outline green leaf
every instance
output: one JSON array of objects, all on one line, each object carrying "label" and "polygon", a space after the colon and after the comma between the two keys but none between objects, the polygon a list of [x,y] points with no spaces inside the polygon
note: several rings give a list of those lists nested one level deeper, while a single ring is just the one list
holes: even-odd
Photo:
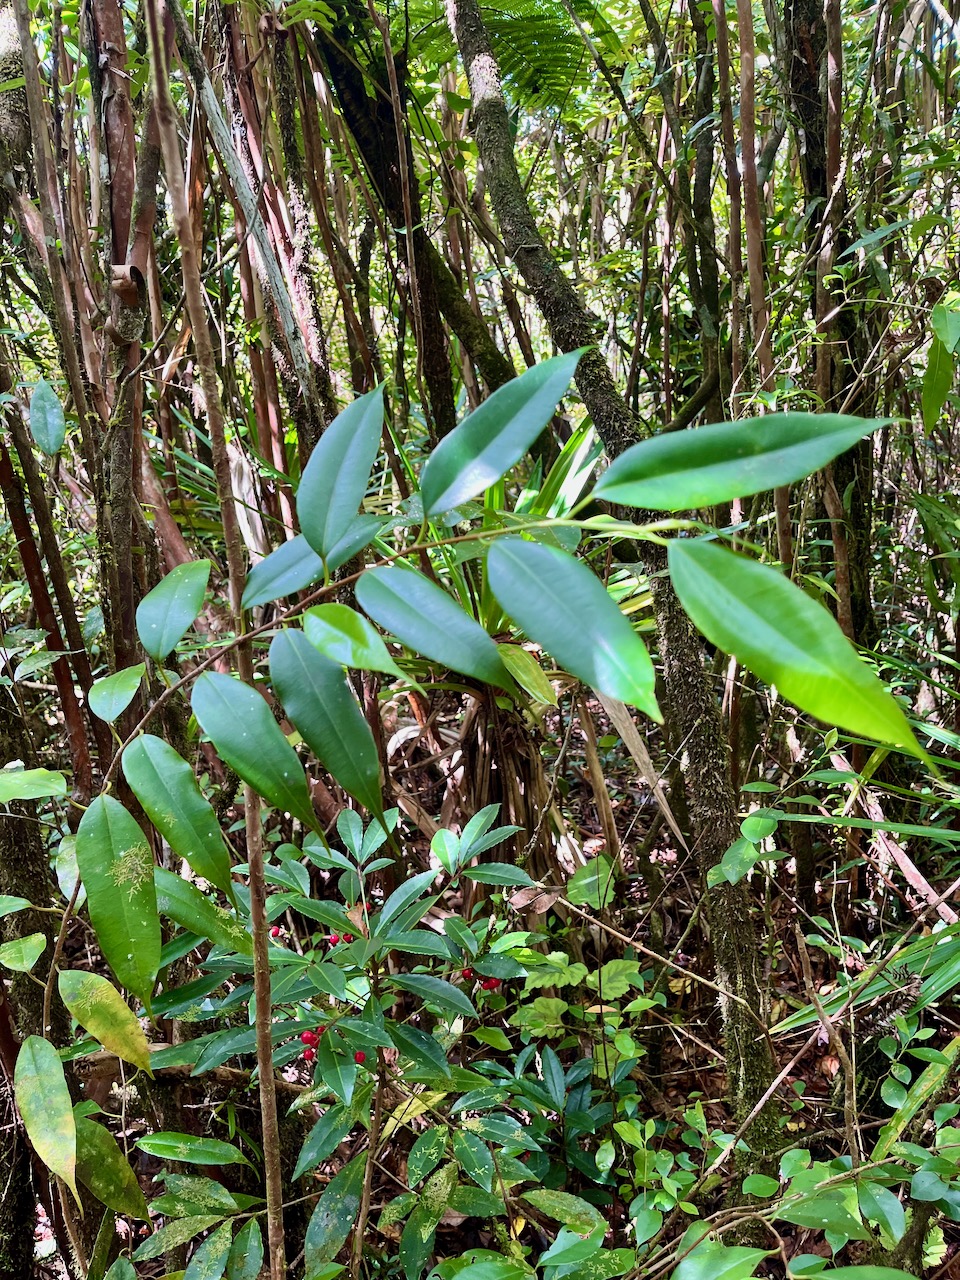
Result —
[{"label": "green leaf", "polygon": [[436,1228],[450,1204],[451,1197],[457,1181],[456,1165],[448,1164],[433,1174],[420,1194],[401,1235],[399,1256],[406,1280],[418,1280],[433,1248]]},{"label": "green leaf", "polygon": [[831,1280],[892,1280],[917,1280],[914,1275],[898,1269],[875,1265],[864,1264],[830,1268],[822,1273]]},{"label": "green leaf", "polygon": [[665,434],[638,443],[621,454],[602,475],[592,495],[613,503],[659,511],[680,511],[714,505],[790,484],[814,472],[892,419],[864,419],[844,415],[789,412],[712,425]]},{"label": "green leaf", "polygon": [[761,1174],[754,1174],[746,1177],[743,1182],[742,1188],[743,1194],[767,1198],[779,1192],[780,1184],[777,1179]]},{"label": "green leaf", "polygon": [[314,753],[344,789],[375,815],[382,812],[379,757],[370,727],[348,685],[343,667],[314,648],[302,631],[286,629],[275,635],[270,647],[270,673],[277,693],[288,715]]},{"label": "green leaf", "polygon": [[871,1236],[846,1203],[842,1192],[821,1192],[811,1194],[797,1203],[781,1205],[777,1211],[777,1217],[793,1224],[818,1230],[823,1230],[855,1240],[868,1240]]},{"label": "green leaf", "polygon": [[575,872],[568,882],[566,896],[572,904],[581,906],[585,905],[597,910],[609,907],[614,900],[614,867],[608,856],[601,853]]},{"label": "green leaf", "polygon": [[520,868],[509,864],[497,863],[482,863],[476,867],[467,869],[462,874],[470,880],[489,885],[502,885],[526,887],[532,887],[535,883],[528,874]]},{"label": "green leaf", "polygon": [[106,1049],[125,1061],[151,1074],[149,1046],[139,1020],[113,985],[105,978],[97,974],[72,970],[64,970],[59,973],[58,984],[60,996],[73,1018]]},{"label": "green leaf", "polygon": [[327,1031],[320,1039],[315,1064],[318,1077],[329,1090],[347,1107],[352,1100],[358,1072],[354,1057],[343,1048],[343,1040]]},{"label": "green leaf", "polygon": [[858,1186],[858,1199],[861,1212],[867,1220],[880,1226],[895,1243],[899,1243],[905,1233],[906,1227],[906,1216],[904,1208],[897,1196],[887,1188],[878,1183],[870,1181],[861,1181]]},{"label": "green leaf", "polygon": [[196,1137],[190,1134],[163,1130],[137,1140],[136,1145],[145,1152],[160,1159],[203,1165],[250,1164],[248,1160],[237,1148],[222,1140]]},{"label": "green leaf", "polygon": [[238,918],[218,905],[183,878],[163,868],[155,868],[155,878],[158,909],[182,927],[227,949],[243,955],[252,955],[252,937]]},{"label": "green leaf", "polygon": [[327,1109],[313,1127],[303,1144],[293,1175],[294,1180],[313,1169],[331,1154],[353,1128],[354,1118],[344,1106],[337,1104]]},{"label": "green leaf", "polygon": [[455,1273],[455,1280],[531,1280],[535,1274],[530,1268],[521,1262],[501,1256],[495,1256],[488,1250],[472,1250],[463,1257],[470,1260],[463,1266],[458,1268]]},{"label": "green leaf", "polygon": [[485,1191],[490,1192],[496,1172],[492,1156],[486,1144],[478,1135],[462,1129],[453,1129],[452,1145],[454,1157],[463,1171]]},{"label": "green leaf", "polygon": [[[64,898],[69,901],[79,878],[76,856],[76,837],[70,834],[62,839],[55,855],[54,868],[60,890]],[[78,912],[86,902],[86,890],[81,884],[75,904]]]},{"label": "green leaf", "polygon": [[713,542],[699,539],[672,539],[669,548],[669,570],[682,605],[700,631],[719,648],[730,654],[801,709],[824,721],[925,758],[899,706],[857,654],[829,612],[776,570],[725,550]]},{"label": "green leaf", "polygon": [[931,342],[922,385],[921,402],[922,417],[925,433],[929,434],[937,424],[944,405],[953,386],[955,374],[955,357],[937,336]]},{"label": "green leaf", "polygon": [[765,855],[750,840],[741,837],[726,850],[719,864],[709,869],[707,879],[708,888],[724,882],[735,884],[742,880]]},{"label": "green leaf", "polygon": [[444,1126],[433,1126],[419,1136],[410,1151],[407,1163],[408,1179],[411,1187],[415,1186],[432,1172],[443,1157],[446,1147],[447,1135]]},{"label": "green leaf", "polygon": [[88,695],[88,701],[90,708],[99,718],[112,723],[123,713],[133,700],[138,691],[145,672],[145,664],[141,663],[122,669],[114,674],[98,679],[91,688]]},{"label": "green leaf", "polygon": [[241,603],[245,611],[277,599],[294,594],[318,581],[324,574],[323,561],[301,534],[282,544],[252,568],[247,577]]},{"label": "green leaf", "polygon": [[255,689],[222,673],[204,672],[196,682],[192,697],[193,710],[202,729],[210,738],[224,762],[275,808],[289,812],[310,827],[317,825],[303,767],[273,716],[266,702]]},{"label": "green leaf", "polygon": [[135,1251],[133,1257],[135,1261],[148,1261],[185,1243],[201,1232],[221,1222],[222,1215],[200,1215],[173,1220],[152,1233]]},{"label": "green leaf", "polygon": [[264,1255],[261,1229],[256,1219],[250,1219],[238,1232],[233,1244],[227,1265],[226,1276],[227,1280],[257,1280],[260,1274]]},{"label": "green leaf", "polygon": [[12,939],[0,945],[0,964],[13,971],[26,973],[31,971],[46,947],[47,939],[44,934],[38,932],[24,937]]},{"label": "green leaf", "polygon": [[534,655],[519,645],[504,643],[497,646],[500,657],[507,669],[519,685],[537,702],[554,706],[558,705],[557,696],[550,681]]},{"label": "green leaf", "polygon": [[672,1274],[671,1280],[745,1280],[753,1275],[760,1263],[769,1255],[769,1251],[738,1246],[726,1246],[707,1239],[680,1262]]},{"label": "green leaf", "polygon": [[77,1176],[101,1202],[117,1213],[144,1220],[150,1220],[147,1204],[134,1171],[113,1137],[104,1126],[84,1117],[77,1117],[76,1122],[77,1161],[76,1168]]},{"label": "green leaf", "polygon": [[330,425],[314,448],[303,474],[297,493],[297,512],[301,529],[307,541],[317,554],[326,558],[348,531],[365,496],[371,469],[378,453],[384,420],[383,388],[379,387],[351,403]]},{"label": "green leaf", "polygon": [[23,898],[9,895],[0,895],[0,918],[27,908],[33,906],[28,900]]},{"label": "green leaf", "polygon": [[473,1004],[463,991],[442,979],[426,975],[409,974],[392,976],[392,985],[420,996],[427,1003],[433,1005],[446,1013],[473,1018],[478,1016]]},{"label": "green leaf", "polygon": [[304,1243],[306,1276],[309,1280],[324,1263],[331,1262],[340,1251],[355,1221],[359,1209],[367,1156],[364,1151],[350,1161],[331,1181],[319,1199],[308,1226]]},{"label": "green leaf", "polygon": [[179,857],[185,859],[197,874],[233,898],[229,853],[213,808],[201,793],[193,769],[167,742],[145,733],[129,744],[122,756],[123,772],[131,788],[156,829]]},{"label": "green leaf", "polygon": [[143,598],[136,611],[136,627],[143,649],[158,662],[173,650],[199,615],[202,609],[212,562],[206,559],[186,562],[175,567]]},{"label": "green leaf", "polygon": [[15,800],[29,800],[52,797],[63,798],[67,793],[67,781],[62,773],[41,768],[33,769],[21,769],[5,768],[0,771],[0,804],[6,805]]},{"label": "green leaf", "polygon": [[383,566],[366,572],[357,583],[356,599],[367,614],[409,648],[432,661],[498,687],[510,689],[512,682],[493,641],[478,623],[463,611],[457,603],[439,587],[417,571],[393,566]]},{"label": "green leaf", "polygon": [[522,1198],[536,1209],[580,1235],[588,1235],[605,1223],[597,1208],[577,1196],[560,1191],[545,1189],[537,1189],[523,1194]]},{"label": "green leaf", "polygon": [[560,549],[514,537],[497,540],[488,555],[488,577],[491,589],[504,609],[531,639],[538,641],[567,670],[599,692],[639,708],[659,722],[663,722],[654,694],[655,672],[643,642],[590,569]]},{"label": "green leaf", "polygon": [[210,1235],[200,1246],[191,1259],[184,1276],[184,1280],[222,1280],[231,1251],[233,1240],[233,1222],[226,1222]]},{"label": "green leaf", "polygon": [[584,348],[542,362],[500,387],[436,446],[423,469],[420,484],[425,514],[429,517],[448,510],[483,493],[523,457],[550,420],[560,400],[567,390]]},{"label": "green leaf", "polygon": [[17,1105],[33,1149],[46,1166],[67,1184],[79,1203],[76,1184],[76,1166],[77,1150],[76,1123],[61,1061],[54,1047],[46,1039],[31,1035],[23,1042],[17,1058],[14,1075],[14,1090]]},{"label": "green leaf", "polygon": [[[119,1258],[112,1265],[105,1275],[104,1280],[138,1280],[135,1269],[130,1261],[125,1258]],[[113,1216],[109,1214],[110,1222],[110,1241],[112,1245],[115,1231]]]},{"label": "green leaf", "polygon": [[953,1038],[942,1050],[943,1062],[930,1063],[910,1087],[905,1101],[888,1123],[882,1128],[870,1158],[872,1162],[881,1162],[889,1157],[893,1147],[913,1118],[941,1089],[954,1070],[953,1065],[960,1053],[960,1035]]},{"label": "green leaf", "polygon": [[76,836],[77,863],[87,895],[88,909],[103,955],[121,985],[140,998],[149,1012],[151,992],[160,966],[161,937],[153,875],[153,858],[141,828],[123,806],[110,795],[97,796],[82,817]]},{"label": "green leaf", "polygon": [[932,330],[950,353],[954,353],[960,345],[960,309],[957,298],[952,298],[947,304],[939,303],[932,308],[930,318]]},{"label": "green leaf", "polygon": [[51,456],[57,453],[64,443],[66,429],[64,412],[61,403],[49,383],[42,378],[37,381],[30,400],[29,413],[30,430],[35,442],[45,455]]},{"label": "green leaf", "polygon": [[403,678],[403,673],[394,662],[379,634],[361,614],[346,605],[336,604],[324,604],[307,610],[303,616],[303,631],[310,643],[326,657],[348,668],[386,672]]}]

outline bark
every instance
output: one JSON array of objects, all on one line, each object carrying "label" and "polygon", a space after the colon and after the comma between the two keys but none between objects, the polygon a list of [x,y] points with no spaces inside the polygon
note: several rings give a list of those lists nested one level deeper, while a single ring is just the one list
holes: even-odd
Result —
[{"label": "bark", "polygon": [[[474,129],[492,206],[508,253],[518,266],[561,350],[569,351],[594,342],[593,322],[577,293],[548,250],[530,209],[517,171],[499,73],[477,0],[447,0],[447,17],[465,65],[473,104]],[[665,573],[663,550],[642,545],[641,555],[651,582],[663,669],[667,717],[685,751],[684,774],[701,875],[717,864],[739,830],[719,706],[706,680],[701,647]],[[773,1061],[765,1035],[765,1000],[759,969],[757,940],[746,890],[742,883],[712,891],[709,896],[718,982],[727,994],[721,1002],[733,1104],[737,1117],[745,1117],[773,1079]],[[638,425],[616,387],[609,368],[593,346],[580,361],[576,383],[610,459],[638,440]],[[750,1129],[750,1142],[761,1151],[770,1149],[778,1132],[769,1106]]]}]

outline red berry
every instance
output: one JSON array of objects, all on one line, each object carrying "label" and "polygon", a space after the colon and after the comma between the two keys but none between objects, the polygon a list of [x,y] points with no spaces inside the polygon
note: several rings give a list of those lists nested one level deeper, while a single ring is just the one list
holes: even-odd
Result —
[{"label": "red berry", "polygon": [[461,972],[461,976],[466,981],[471,981],[475,976],[473,968],[466,967]]},{"label": "red berry", "polygon": [[327,1028],[326,1025],[321,1025],[317,1027],[316,1032],[317,1038],[323,1035]]},{"label": "red berry", "polygon": [[354,942],[354,936],[348,932],[343,935],[343,941],[348,944]]},{"label": "red berry", "polygon": [[364,1051],[357,1050],[354,1055],[354,1060],[356,1064],[361,1065],[366,1061],[366,1055]]},{"label": "red berry", "polygon": [[336,933],[331,933],[328,940],[331,945],[337,945],[340,940],[340,935]]},{"label": "red berry", "polygon": [[315,1056],[315,1049],[312,1047],[308,1047],[303,1050],[302,1057],[308,1062],[313,1060]]},{"label": "red berry", "polygon": [[495,990],[500,987],[501,983],[500,979],[493,977],[484,979],[481,983],[481,989],[490,991]]},{"label": "red berry", "polygon": [[281,928],[275,924],[270,931],[270,936],[277,939],[281,934]]},{"label": "red berry", "polygon": [[313,1047],[318,1043],[318,1036],[313,1030],[306,1030],[301,1033],[300,1040],[305,1045]]}]

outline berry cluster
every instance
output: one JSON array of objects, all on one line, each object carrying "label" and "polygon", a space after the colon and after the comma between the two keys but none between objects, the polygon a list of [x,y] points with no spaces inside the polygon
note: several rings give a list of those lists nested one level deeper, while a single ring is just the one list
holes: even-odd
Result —
[{"label": "berry cluster", "polygon": [[[501,979],[494,977],[488,977],[480,981],[480,986],[482,990],[493,991],[499,988],[502,984]],[[472,981],[476,977],[475,972],[472,968],[467,967],[461,970],[461,976],[464,981]]]}]

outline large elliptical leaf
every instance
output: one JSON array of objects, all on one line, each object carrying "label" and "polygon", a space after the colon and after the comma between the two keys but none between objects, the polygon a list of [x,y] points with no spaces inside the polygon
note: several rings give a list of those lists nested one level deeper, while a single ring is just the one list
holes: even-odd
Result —
[{"label": "large elliptical leaf", "polygon": [[76,1120],[77,1152],[77,1176],[101,1202],[118,1213],[149,1221],[149,1211],[141,1188],[134,1172],[114,1138],[104,1126],[80,1116]]},{"label": "large elliptical leaf", "polygon": [[492,592],[512,619],[572,674],[605,695],[634,706],[659,722],[663,721],[654,693],[655,671],[644,644],[596,576],[586,566],[558,548],[514,537],[496,540],[488,555],[488,579]]},{"label": "large elliptical leaf", "polygon": [[203,731],[213,742],[222,759],[247,783],[277,809],[289,812],[309,826],[315,826],[316,821],[302,764],[277,723],[263,697],[251,687],[222,673],[204,672],[196,682],[192,697],[192,708]]},{"label": "large elliptical leaf", "polygon": [[122,757],[123,772],[131,788],[156,829],[179,857],[185,859],[197,874],[226,893],[233,900],[229,853],[213,808],[201,793],[193,769],[169,744],[154,735],[144,734],[129,744]]},{"label": "large elliptical leaf", "polygon": [[194,885],[164,868],[154,869],[158,910],[190,932],[206,938],[228,950],[247,955],[252,955],[252,937],[239,919],[206,896]]},{"label": "large elliptical leaf", "polygon": [[383,388],[379,387],[351,403],[326,430],[312,452],[297,492],[297,512],[301,529],[307,541],[316,553],[326,559],[351,527],[365,494],[371,469],[378,453],[384,418]]},{"label": "large elliptical leaf", "polygon": [[669,546],[669,565],[672,581],[682,605],[702,634],[720,649],[731,654],[800,709],[825,722],[925,758],[900,707],[858,655],[829,612],[775,569],[735,554],[705,539],[674,539]]},{"label": "large elliptical leaf", "polygon": [[116,799],[106,794],[96,798],[85,812],[77,830],[76,851],[78,869],[86,892],[89,913],[105,959],[122,986],[140,998],[149,1012],[151,994],[160,964],[161,942],[159,918],[153,877],[154,867],[152,854],[139,824]]},{"label": "large elliptical leaf", "polygon": [[178,565],[157,584],[141,602],[136,611],[136,623],[138,635],[145,651],[158,662],[172,651],[196,619],[202,609],[211,566],[210,560],[197,560]]},{"label": "large elliptical leaf", "polygon": [[422,472],[420,484],[425,514],[432,517],[477,496],[503,476],[529,449],[549,421],[568,386],[583,353],[582,349],[541,362],[498,389],[438,444],[431,454]]},{"label": "large elliptical leaf", "polygon": [[344,604],[328,603],[309,609],[303,614],[303,630],[309,642],[320,652],[343,666],[355,669],[381,671],[403,678],[403,673],[392,659],[382,639],[373,626],[357,611]]},{"label": "large elliptical leaf", "polygon": [[14,1089],[17,1105],[32,1146],[44,1164],[67,1183],[79,1203],[76,1184],[76,1125],[70,1096],[59,1056],[50,1042],[38,1036],[30,1036],[22,1044],[17,1059],[14,1074]]},{"label": "large elliptical leaf", "polygon": [[149,1046],[139,1020],[113,985],[102,976],[77,970],[62,970],[58,976],[58,985],[61,998],[74,1019],[92,1035],[108,1051],[152,1075]]},{"label": "large elliptical leaf", "polygon": [[288,715],[314,753],[344,789],[370,811],[379,815],[382,811],[379,759],[372,733],[350,689],[342,666],[319,652],[300,630],[286,629],[275,635],[270,648],[270,672],[275,688]]},{"label": "large elliptical leaf", "polygon": [[845,415],[790,412],[710,425],[657,436],[634,445],[619,456],[604,473],[593,490],[593,496],[613,503],[659,511],[680,511],[709,506],[793,483],[814,472],[892,419],[864,419]]},{"label": "large elliptical leaf", "polygon": [[242,608],[246,610],[295,593],[315,583],[323,577],[324,569],[323,561],[301,534],[283,543],[252,568],[247,576],[241,603]]},{"label": "large elliptical leaf", "polygon": [[416,570],[390,566],[383,566],[364,573],[355,587],[357,601],[369,616],[415,652],[445,667],[505,689],[513,688],[513,682],[491,637],[443,590]]},{"label": "large elliptical leaf", "polygon": [[58,397],[48,382],[42,378],[37,381],[30,400],[29,413],[30,430],[37,445],[48,457],[56,454],[62,446],[65,438],[66,428],[64,411]]}]

